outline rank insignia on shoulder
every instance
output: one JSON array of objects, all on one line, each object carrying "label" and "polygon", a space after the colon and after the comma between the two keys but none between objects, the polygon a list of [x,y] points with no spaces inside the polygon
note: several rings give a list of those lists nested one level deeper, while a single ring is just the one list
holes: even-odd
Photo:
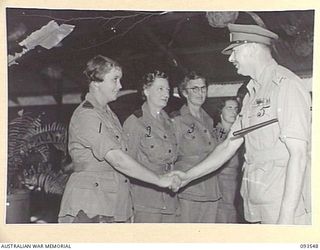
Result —
[{"label": "rank insignia on shoulder", "polygon": [[280,74],[276,75],[273,79],[273,83],[274,82],[279,85],[282,81],[282,80],[287,79],[282,75],[278,75]]},{"label": "rank insignia on shoulder", "polygon": [[133,114],[138,118],[142,117],[143,114],[142,109],[138,109],[134,111]]},{"label": "rank insignia on shoulder", "polygon": [[88,101],[87,101],[83,103],[82,107],[88,109],[92,109],[95,107]]}]

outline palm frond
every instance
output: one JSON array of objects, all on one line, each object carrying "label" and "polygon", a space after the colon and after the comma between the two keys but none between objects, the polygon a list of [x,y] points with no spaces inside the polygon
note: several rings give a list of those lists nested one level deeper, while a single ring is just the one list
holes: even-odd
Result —
[{"label": "palm frond", "polygon": [[[31,182],[30,176],[31,176],[38,181],[46,175],[46,180],[41,187],[48,193],[59,193],[63,192],[65,181],[69,175],[64,173],[60,166],[60,171],[53,171],[48,163],[52,149],[50,145],[61,151],[66,155],[67,153],[67,130],[65,125],[55,122],[48,124],[42,124],[41,115],[35,116],[30,113],[24,113],[9,123],[8,128],[8,171],[18,172],[23,176],[21,182]],[[21,174],[29,171],[28,166],[28,161],[33,166],[38,166],[36,170],[31,167],[31,172],[27,175]],[[10,177],[15,175],[9,174]],[[37,158],[32,156],[37,155]]]}]

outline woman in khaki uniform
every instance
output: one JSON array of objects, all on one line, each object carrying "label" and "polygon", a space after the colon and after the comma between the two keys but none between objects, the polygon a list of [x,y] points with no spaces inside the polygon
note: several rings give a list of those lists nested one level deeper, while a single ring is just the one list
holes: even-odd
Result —
[{"label": "woman in khaki uniform", "polygon": [[[142,107],[134,112],[124,123],[124,131],[127,138],[128,151],[131,156],[157,174],[164,174],[171,171],[177,156],[177,145],[171,120],[163,109],[167,104],[169,96],[169,85],[167,76],[163,72],[155,71],[145,75],[143,79],[143,95],[146,100]],[[165,189],[136,180],[131,180],[132,184],[132,193],[134,209],[134,223],[158,223],[167,222],[165,223],[175,222],[177,207],[177,199],[176,194]]]},{"label": "woman in khaki uniform", "polygon": [[[237,210],[240,200],[240,183],[242,163],[240,157],[239,149],[236,154],[221,167],[217,172],[219,186],[222,197],[223,198],[219,200],[217,218],[216,223],[238,223],[241,221],[241,217]],[[231,127],[235,121],[239,110],[239,105],[236,99],[229,98],[222,100],[218,108],[220,115],[220,122],[216,126],[214,132],[215,137],[219,144],[226,139]]]},{"label": "woman in khaki uniform", "polygon": [[[176,163],[175,168],[179,170],[186,171],[190,169],[202,160],[214,149],[217,144],[213,136],[213,119],[206,113],[202,107],[207,95],[207,88],[205,78],[194,72],[190,72],[184,79],[179,88],[180,92],[185,98],[187,102],[174,117],[174,121],[178,145],[178,159]],[[216,219],[218,200],[221,198],[219,190],[217,177],[213,173],[191,183],[184,188],[180,190],[178,195],[181,207],[181,215],[178,221],[188,223],[214,223]]]},{"label": "woman in khaki uniform", "polygon": [[117,117],[108,106],[109,102],[116,100],[119,91],[121,87],[120,80],[122,76],[122,70],[118,63],[106,57],[99,55],[90,60],[84,73],[88,79],[89,87],[89,92],[86,96],[84,101],[80,104],[74,112],[69,125],[69,140],[68,149],[74,165],[74,172],[69,179],[62,199],[59,216],[59,222],[63,223],[78,222],[128,222],[132,216],[132,204],[129,192],[129,183],[126,176],[130,176],[159,186],[164,188],[169,186],[173,183],[170,177],[157,175],[142,166],[125,153],[125,146],[122,136],[122,129]]}]

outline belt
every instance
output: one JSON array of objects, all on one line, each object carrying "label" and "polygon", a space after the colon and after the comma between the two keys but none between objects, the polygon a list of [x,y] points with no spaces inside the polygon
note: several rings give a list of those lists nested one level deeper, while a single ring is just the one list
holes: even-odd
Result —
[{"label": "belt", "polygon": [[172,162],[158,164],[154,163],[140,162],[147,167],[148,167],[148,169],[152,170],[157,174],[162,174],[168,172],[170,172],[174,167],[174,163]]},{"label": "belt", "polygon": [[206,153],[207,154],[201,153],[203,154],[195,155],[184,155],[178,156],[178,158],[175,164],[177,170],[187,171],[200,162],[204,159],[205,159],[208,154]]},{"label": "belt", "polygon": [[164,167],[165,172],[170,172],[172,169],[173,171],[174,163],[166,163],[165,162]]},{"label": "belt", "polygon": [[74,163],[73,161],[74,167],[74,172],[80,172],[84,171],[93,172],[114,172],[114,169],[110,166],[107,165],[106,162],[96,163],[84,162],[86,163]]}]

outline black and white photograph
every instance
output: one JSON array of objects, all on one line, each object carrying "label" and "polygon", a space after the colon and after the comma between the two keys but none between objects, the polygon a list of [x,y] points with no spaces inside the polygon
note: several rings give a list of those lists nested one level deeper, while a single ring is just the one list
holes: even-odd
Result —
[{"label": "black and white photograph", "polygon": [[196,10],[136,9],[94,9],[5,6],[5,33],[7,93],[6,154],[4,221],[5,225],[26,225],[48,224],[64,228],[76,223],[80,227],[99,223],[128,226],[167,224],[185,227],[191,225],[253,227],[275,226],[297,228],[315,226],[313,187],[311,183],[313,168],[311,164],[312,140],[312,105],[314,70],[314,42],[316,9],[312,8],[262,9]]}]

